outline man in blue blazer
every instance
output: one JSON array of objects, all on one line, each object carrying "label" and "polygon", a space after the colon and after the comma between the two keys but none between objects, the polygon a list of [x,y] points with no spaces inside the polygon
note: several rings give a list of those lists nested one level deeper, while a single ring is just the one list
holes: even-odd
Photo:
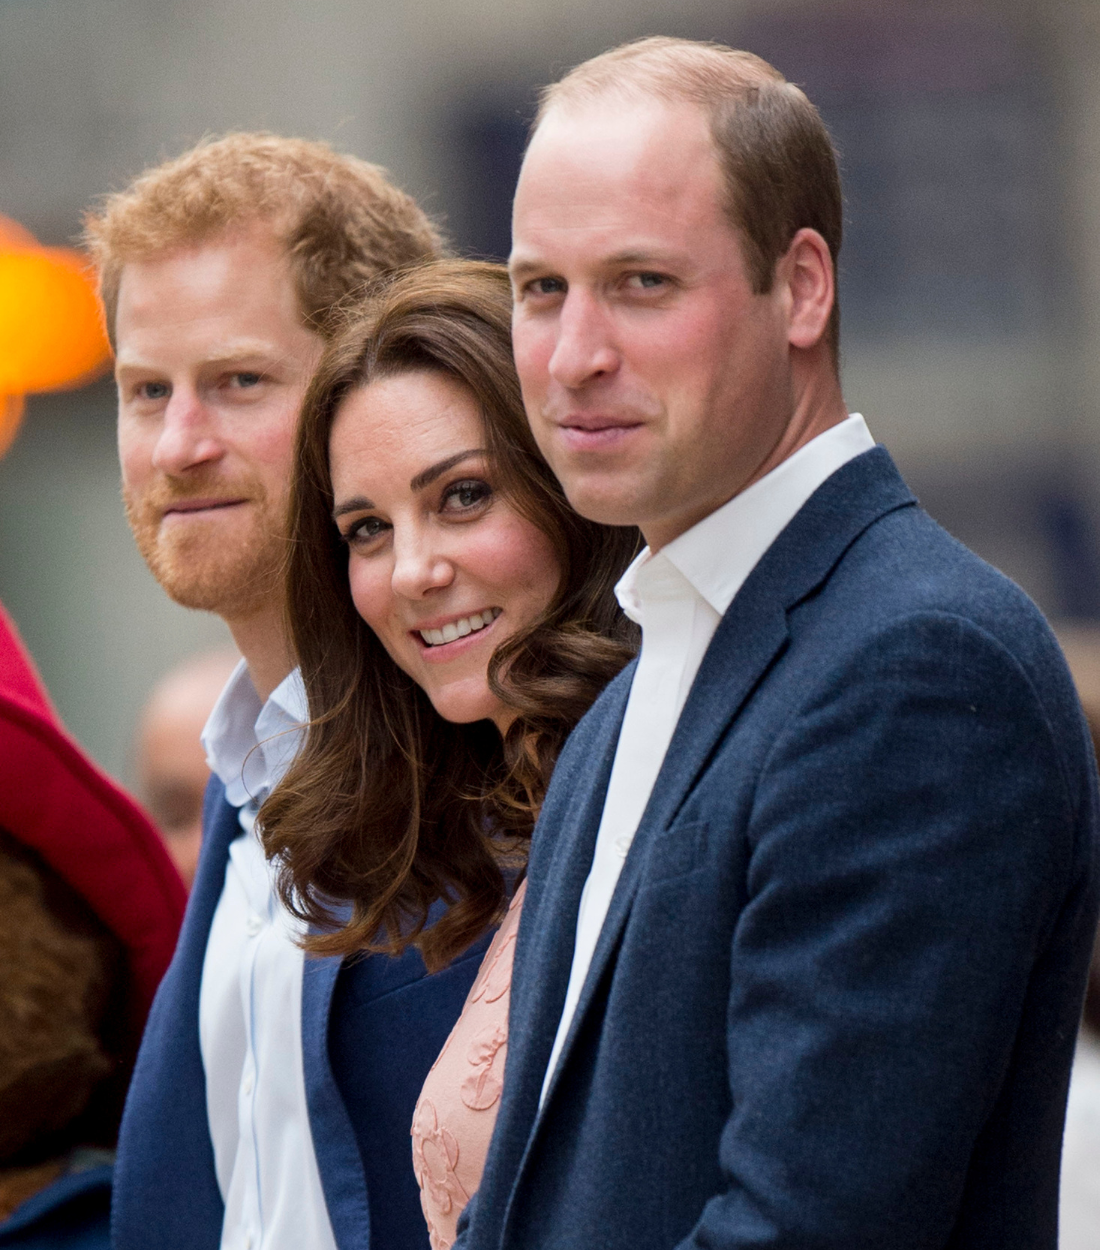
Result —
[{"label": "man in blue blazer", "polygon": [[335,303],[390,269],[436,254],[439,239],[421,211],[375,167],[317,144],[243,133],[205,144],[146,174],[107,202],[87,225],[116,348],[120,453],[126,509],[141,552],[167,593],[185,606],[216,612],[225,620],[243,657],[202,735],[213,774],[204,810],[204,843],[177,953],[156,997],[136,1067],[120,1135],[112,1219],[113,1243],[121,1250],[397,1250],[428,1247],[411,1160],[409,1130],[420,1086],[460,1010],[483,953],[478,949],[431,978],[419,958],[304,959],[297,923],[280,903],[254,825],[258,807],[292,759],[308,710],[283,629],[281,573],[294,436],[305,388],[335,321]]},{"label": "man in blue blazer", "polygon": [[563,751],[536,833],[514,968],[505,1092],[481,1187],[460,1228],[462,1250],[669,1250],[674,1247],[789,1250],[1054,1250],[1062,1111],[1097,903],[1097,780],[1089,740],[1062,657],[1039,613],[1018,589],[946,535],[921,510],[859,416],[847,414],[838,379],[834,271],[843,214],[835,158],[822,122],[804,95],[758,58],[713,45],[650,38],[582,64],[545,95],[520,178],[514,216],[515,349],[529,417],[539,443],[581,514],[611,524],[639,524],[649,545],[619,584],[620,601],[644,631],[639,661],[610,685]]}]

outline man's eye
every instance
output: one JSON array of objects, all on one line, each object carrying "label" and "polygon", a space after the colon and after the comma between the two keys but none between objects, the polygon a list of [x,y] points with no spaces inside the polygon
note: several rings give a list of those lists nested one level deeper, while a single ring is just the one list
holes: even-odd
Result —
[{"label": "man's eye", "polygon": [[170,388],[168,384],[163,382],[146,382],[138,387],[138,397],[146,400],[157,401],[167,398],[170,394]]},{"label": "man's eye", "polygon": [[456,512],[477,508],[488,502],[492,496],[492,489],[487,482],[479,480],[466,480],[452,484],[443,495],[443,511]]},{"label": "man's eye", "polygon": [[642,272],[632,276],[632,281],[638,286],[644,289],[653,289],[658,288],[666,284],[667,280],[664,275],[653,272]]},{"label": "man's eye", "polygon": [[527,289],[530,293],[536,296],[545,296],[565,293],[566,284],[563,279],[552,277],[536,278],[528,284]]}]

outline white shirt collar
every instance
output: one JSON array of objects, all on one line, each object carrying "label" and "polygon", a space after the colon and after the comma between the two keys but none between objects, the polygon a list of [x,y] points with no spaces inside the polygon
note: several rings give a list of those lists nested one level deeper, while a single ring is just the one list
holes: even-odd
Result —
[{"label": "white shirt collar", "polygon": [[625,613],[637,623],[642,623],[642,601],[669,593],[681,577],[721,617],[759,560],[819,486],[845,463],[875,446],[862,415],[852,413],[847,419],[821,433],[764,476],[654,554],[647,546],[628,568],[616,586],[616,594]]},{"label": "white shirt collar", "polygon": [[210,769],[225,785],[227,802],[240,808],[253,801],[260,803],[283,775],[297,752],[308,717],[308,703],[299,670],[292,670],[262,706],[245,662],[241,660],[219,698],[202,732],[202,741]]}]

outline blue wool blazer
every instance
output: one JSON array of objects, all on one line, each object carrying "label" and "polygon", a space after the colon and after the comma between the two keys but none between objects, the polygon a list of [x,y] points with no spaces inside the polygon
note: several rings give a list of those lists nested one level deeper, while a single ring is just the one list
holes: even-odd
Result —
[{"label": "blue wool blazer", "polygon": [[17,1207],[7,1219],[0,1221],[0,1247],[4,1250],[110,1250],[109,1221],[112,1175],[112,1165],[104,1164],[66,1173]]},{"label": "blue wool blazer", "polygon": [[[398,959],[373,954],[343,963],[337,958],[306,958],[302,994],[302,1048],[311,1130],[325,1199],[339,1250],[428,1250],[428,1238],[411,1161],[410,1125],[421,1086],[461,1010],[488,943],[488,935],[448,968],[429,977],[419,954],[411,949]],[[200,980],[209,930],[223,886],[230,842],[240,833],[238,810],[225,801],[223,785],[214,778],[205,797],[203,847],[176,954],[157,993],[142,1042],[122,1122],[115,1173],[111,1221],[114,1250],[217,1250],[225,1210],[216,1178],[208,1121],[198,1022]]]},{"label": "blue wool blazer", "polygon": [[1035,606],[1013,585],[949,537],[919,509],[884,450],[878,447],[844,466],[820,487],[762,559],[730,606],[702,663],[619,881],[542,1114],[538,1100],[569,977],[576,923],[632,672],[610,685],[564,749],[536,832],[515,959],[505,1090],[481,1188],[462,1222],[458,1250],[749,1250],[963,1250],[1055,1250],[1060,1141],[1066,1088],[1097,907],[1097,778],[1089,737],[1061,653]]}]

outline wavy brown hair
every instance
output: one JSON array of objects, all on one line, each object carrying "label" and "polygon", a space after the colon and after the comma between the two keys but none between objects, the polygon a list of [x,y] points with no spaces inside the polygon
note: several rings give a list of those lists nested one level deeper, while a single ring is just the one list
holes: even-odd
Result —
[{"label": "wavy brown hair", "polygon": [[[571,729],[636,648],[636,633],[615,602],[612,586],[639,545],[636,530],[600,526],[574,513],[529,432],[511,352],[509,283],[503,266],[450,259],[426,264],[399,275],[363,306],[355,307],[325,354],[306,397],[296,450],[287,592],[289,627],[308,696],[310,719],[304,748],[259,813],[266,853],[280,863],[279,893],[290,910],[316,928],[305,940],[306,949],[326,956],[373,949],[397,954],[413,943],[432,971],[446,965],[501,916],[507,899],[506,876],[520,866],[558,753]],[[348,553],[334,522],[328,445],[335,417],[348,393],[378,379],[427,370],[454,377],[472,391],[484,419],[487,452],[503,494],[517,511],[551,540],[562,574],[552,602],[530,626],[502,642],[489,663],[490,688],[517,715],[502,739],[493,723],[453,724],[440,717],[420,687],[397,666],[353,607],[348,585]]]}]

